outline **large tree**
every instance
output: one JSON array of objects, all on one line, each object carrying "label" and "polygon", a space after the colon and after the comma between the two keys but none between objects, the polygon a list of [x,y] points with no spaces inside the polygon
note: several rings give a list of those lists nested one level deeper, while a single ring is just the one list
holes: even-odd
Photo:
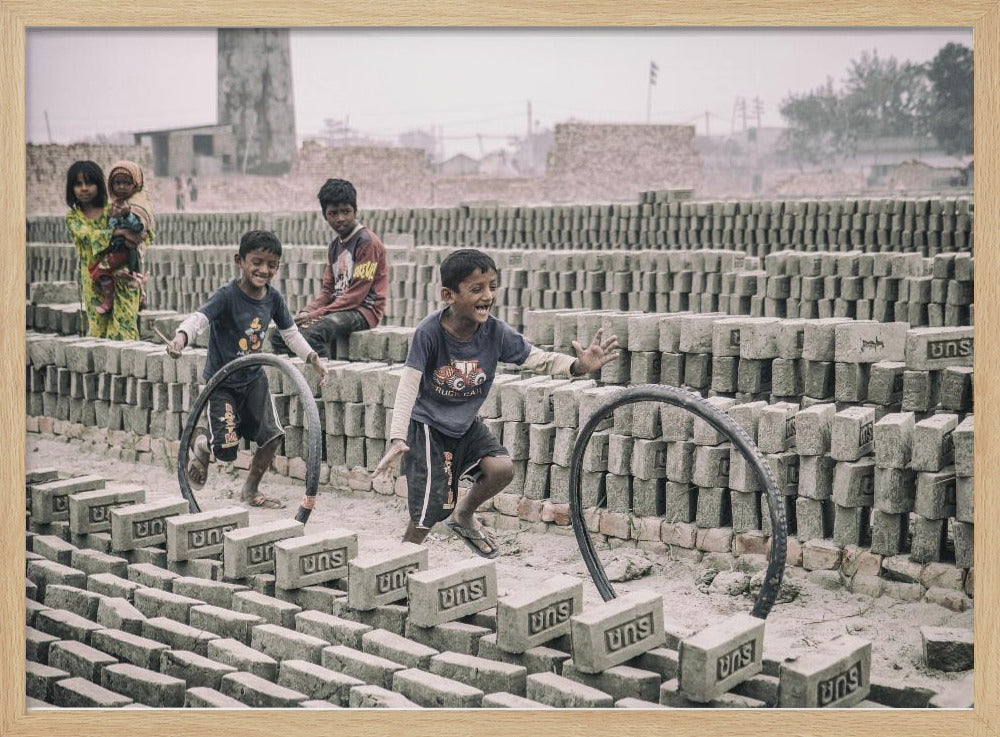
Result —
[{"label": "large tree", "polygon": [[927,109],[928,127],[945,151],[951,154],[960,155],[973,153],[974,91],[973,76],[974,66],[972,49],[959,44],[948,43],[927,66],[926,73],[931,85],[931,93]]},{"label": "large tree", "polygon": [[851,133],[850,143],[854,145],[859,138],[875,139],[880,137],[917,135],[921,132],[920,115],[929,92],[929,86],[921,66],[906,62],[901,64],[893,57],[883,60],[874,52],[863,52],[860,59],[851,61],[842,100],[846,122]]},{"label": "large tree", "polygon": [[790,125],[781,138],[782,150],[799,161],[816,163],[837,156],[850,156],[856,153],[859,141],[892,136],[925,136],[932,133],[946,152],[954,154],[971,154],[973,142],[973,50],[951,42],[944,47],[929,64],[900,63],[894,57],[880,58],[877,51],[865,52],[850,63],[842,86],[836,90],[830,78],[823,86],[803,94],[792,93],[782,101],[780,112]]},{"label": "large tree", "polygon": [[844,138],[847,133],[846,127],[842,125],[843,117],[839,96],[834,92],[832,79],[828,78],[825,85],[804,94],[792,94],[781,102],[780,113],[791,124],[782,134],[779,145],[786,154],[799,161],[814,163],[819,163],[839,154],[844,144]]}]

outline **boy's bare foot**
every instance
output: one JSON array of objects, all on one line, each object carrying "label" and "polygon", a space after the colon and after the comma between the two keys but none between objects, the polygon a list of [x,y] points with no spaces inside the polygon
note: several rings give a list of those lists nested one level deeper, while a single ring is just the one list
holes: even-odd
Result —
[{"label": "boy's bare foot", "polygon": [[284,501],[266,496],[262,493],[259,493],[249,499],[244,500],[249,506],[270,509],[280,509],[285,508],[286,505]]},{"label": "boy's bare foot", "polygon": [[211,457],[207,440],[207,432],[201,428],[197,428],[190,447],[189,458],[186,470],[188,480],[192,488],[196,490],[203,488],[207,479],[209,463]]}]

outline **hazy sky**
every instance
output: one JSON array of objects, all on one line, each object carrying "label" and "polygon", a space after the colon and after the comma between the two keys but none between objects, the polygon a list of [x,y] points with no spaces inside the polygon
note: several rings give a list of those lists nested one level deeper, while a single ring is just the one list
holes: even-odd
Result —
[{"label": "hazy sky", "polygon": [[[621,29],[292,29],[291,45],[297,133],[300,138],[319,132],[327,119],[347,120],[351,128],[391,144],[403,130],[441,126],[448,156],[461,151],[475,156],[503,145],[509,136],[525,134],[529,99],[535,122],[544,128],[571,118],[588,122],[646,122],[649,63],[655,60],[660,70],[651,96],[651,123],[696,124],[699,135],[705,132],[707,110],[712,135],[730,132],[736,99],[746,98],[749,125],[755,122],[753,98],[762,100],[762,126],[782,125],[780,102],[790,91],[803,92],[823,84],[829,75],[837,85],[845,78],[849,62],[866,50],[915,62],[929,61],[948,41],[972,46],[972,29]],[[34,29],[27,32],[27,139],[32,142],[59,141],[68,142],[101,133],[216,123],[216,47],[214,30],[163,29],[123,30]]]}]

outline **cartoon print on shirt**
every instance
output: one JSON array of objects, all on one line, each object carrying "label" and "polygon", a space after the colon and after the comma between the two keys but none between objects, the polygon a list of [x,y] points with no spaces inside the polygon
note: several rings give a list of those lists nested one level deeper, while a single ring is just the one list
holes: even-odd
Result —
[{"label": "cartoon print on shirt", "polygon": [[262,337],[261,320],[259,316],[254,316],[248,329],[244,331],[246,337],[240,338],[238,342],[239,350],[238,356],[242,356],[252,353],[258,353],[262,351]]},{"label": "cartoon print on shirt", "polygon": [[336,271],[336,275],[334,283],[334,294],[337,298],[348,288],[353,270],[353,257],[349,250],[344,249],[339,255],[335,267]]},{"label": "cartoon print on shirt", "polygon": [[487,379],[486,371],[480,367],[477,359],[470,360],[453,360],[448,364],[439,367],[433,374],[433,387],[440,395],[448,397],[470,397],[483,393],[481,388]]},{"label": "cartoon print on shirt", "polygon": [[[352,281],[363,281],[375,279],[377,268],[377,261],[371,260],[355,263],[353,253],[345,248],[338,256],[333,268],[335,276],[334,281],[334,298],[338,297],[350,287]],[[373,299],[370,295],[366,295],[366,303],[370,304]]]}]

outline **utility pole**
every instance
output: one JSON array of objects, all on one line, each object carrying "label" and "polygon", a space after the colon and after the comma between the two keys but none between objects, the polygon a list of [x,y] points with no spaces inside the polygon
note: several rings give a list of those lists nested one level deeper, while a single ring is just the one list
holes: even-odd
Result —
[{"label": "utility pole", "polygon": [[533,174],[535,170],[535,166],[532,123],[533,119],[532,114],[532,105],[531,100],[527,100],[527,128],[526,149],[528,164],[528,171]]},{"label": "utility pole", "polygon": [[705,116],[705,134],[706,138],[710,138],[710,128],[709,130],[710,112],[706,110],[704,114]]},{"label": "utility pole", "polygon": [[48,113],[46,109],[44,113],[49,143],[53,143]]},{"label": "utility pole", "polygon": [[754,140],[754,172],[752,184],[752,189],[754,193],[759,192],[762,186],[762,167],[760,151],[761,131],[761,117],[763,109],[763,101],[759,96],[755,96],[752,100],[753,106],[753,112],[756,118],[756,126]]},{"label": "utility pole", "polygon": [[649,70],[649,79],[647,89],[647,108],[646,123],[649,124],[651,120],[651,95],[653,86],[655,86],[657,80],[658,66],[655,62],[651,60]]},{"label": "utility pole", "polygon": [[763,101],[760,97],[756,96],[752,99],[754,113],[756,117],[757,126],[758,132],[761,127],[761,117],[763,109]]}]

